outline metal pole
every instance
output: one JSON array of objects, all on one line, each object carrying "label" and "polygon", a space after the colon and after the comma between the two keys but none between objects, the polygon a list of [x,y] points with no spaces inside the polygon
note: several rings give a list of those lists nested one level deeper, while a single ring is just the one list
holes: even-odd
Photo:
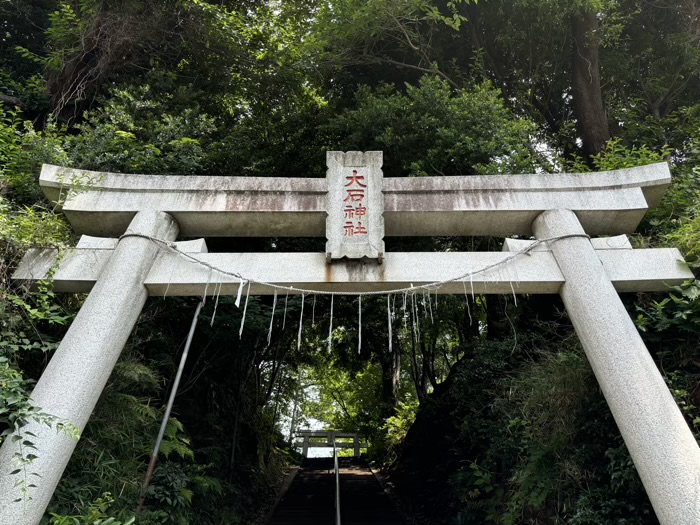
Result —
[{"label": "metal pole", "polygon": [[335,435],[333,438],[334,464],[335,476],[335,525],[341,525],[340,499],[339,480],[339,469],[338,450],[336,446]]},{"label": "metal pole", "polygon": [[151,479],[156,463],[162,441],[172,409],[191,344],[200,312],[205,302],[205,297],[202,297],[197,305],[186,342],[180,361],[179,365],[166,408],[147,471],[144,486],[144,493],[138,511],[142,509],[144,500],[149,487]]}]

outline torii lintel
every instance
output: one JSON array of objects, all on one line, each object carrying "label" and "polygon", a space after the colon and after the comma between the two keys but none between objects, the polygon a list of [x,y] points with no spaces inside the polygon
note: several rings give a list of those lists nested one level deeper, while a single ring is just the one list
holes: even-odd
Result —
[{"label": "torii lintel", "polygon": [[[658,163],[641,167],[596,173],[389,178],[382,179],[383,213],[386,236],[493,236],[532,235],[532,223],[539,214],[549,209],[568,209],[574,211],[588,235],[615,235],[634,232],[647,210],[657,205],[671,178],[667,163]],[[63,201],[63,212],[77,233],[101,237],[117,237],[124,232],[137,212],[146,210],[163,211],[175,217],[183,237],[326,237],[328,181],[324,178],[140,175],[94,172],[44,164],[40,178],[41,187],[51,201]]]}]

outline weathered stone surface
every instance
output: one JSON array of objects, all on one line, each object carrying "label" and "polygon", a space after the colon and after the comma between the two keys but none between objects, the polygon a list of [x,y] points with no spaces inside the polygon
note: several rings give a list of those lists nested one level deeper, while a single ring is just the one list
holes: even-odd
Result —
[{"label": "weathered stone surface", "polygon": [[[67,249],[60,259],[60,263],[51,278],[54,283],[54,292],[86,293],[90,291],[108,263],[119,241],[115,238],[101,238],[82,235],[75,249]],[[31,249],[23,258],[14,274],[14,278],[20,281],[26,281],[29,285],[33,282],[47,278],[57,261],[58,250],[50,248],[43,249]],[[178,250],[187,253],[208,253],[205,239],[174,242]]]},{"label": "weathered stone surface", "polygon": [[[86,235],[82,235],[76,246],[77,249],[92,249],[107,250],[116,248],[118,244],[119,240],[116,238],[94,237]],[[187,253],[207,253],[208,250],[205,239],[193,239],[193,240],[174,242],[173,244],[179,251]]]},{"label": "weathered stone surface", "polygon": [[[642,167],[608,172],[581,174],[400,178],[385,178],[383,185],[386,236],[441,235],[531,235],[531,222],[543,211],[556,208],[573,209],[589,235],[612,235],[633,232],[647,209],[654,206],[671,180],[668,165],[661,163]],[[42,188],[51,200],[67,194],[72,180],[77,180],[80,191],[66,199],[62,210],[77,232],[97,236],[119,236],[138,210],[161,210],[169,213],[178,221],[183,236],[274,236],[326,236],[326,179],[297,178],[193,177],[101,173],[44,165],[41,177]]]},{"label": "weathered stone surface", "polygon": [[[591,244],[595,250],[618,249],[633,249],[633,248],[626,234],[611,237],[591,238]],[[507,252],[518,252],[527,248],[536,243],[536,241],[523,239],[516,239],[508,238],[504,240],[502,251]],[[551,247],[543,243],[533,247],[531,251],[551,251]]]},{"label": "weathered stone surface", "polygon": [[[383,265],[370,264],[360,261],[337,261],[328,266],[323,253],[247,253],[233,254],[215,253],[196,255],[200,260],[228,272],[237,272],[247,278],[287,286],[328,291],[377,291],[421,285],[451,278],[471,270],[480,269],[507,258],[512,254],[499,252],[403,253],[389,252]],[[648,291],[663,291],[670,285],[679,284],[693,277],[677,249],[652,249],[634,250],[595,250],[608,277],[619,292]],[[518,258],[499,267],[464,280],[445,284],[437,292],[441,294],[464,294],[465,285],[470,294],[473,283],[475,293],[558,293],[564,279],[551,251],[538,251]],[[204,267],[167,251],[162,251],[144,281],[152,296],[172,295],[176,296],[210,294],[236,295],[240,280]],[[109,250],[76,250],[68,250],[53,277],[55,290],[61,292],[88,292],[109,259]],[[53,263],[56,254],[55,250],[32,250],[23,260],[13,278],[30,281],[42,279]],[[271,288],[252,284],[250,293],[268,295],[274,293]]]},{"label": "weathered stone surface", "polygon": [[[115,250],[97,250],[111,255],[93,289],[69,329],[41,377],[31,395],[32,402],[46,412],[83,430],[149,294],[143,282],[158,252],[157,246],[151,241],[141,238],[129,237],[121,240]],[[9,437],[0,449],[0,463],[6,471],[0,477],[0,524],[38,524],[77,442],[71,437],[31,421],[22,431],[35,434],[31,441],[35,442],[37,459],[30,465],[30,470],[41,476],[30,480],[38,486],[29,490],[30,501],[26,505],[13,501],[21,496],[16,481],[23,479],[21,474],[13,476],[7,474],[13,465],[12,456],[18,451],[17,444]],[[161,212],[146,211],[137,214],[127,231],[173,240],[177,237],[177,225],[169,216]]]},{"label": "weathered stone surface", "polygon": [[327,175],[326,179],[328,188],[326,207],[328,215],[326,225],[326,236],[328,240],[326,247],[326,254],[328,261],[344,258],[354,259],[367,258],[382,260],[384,255],[384,219],[383,174],[381,169],[383,162],[383,155],[381,151],[367,152],[347,152],[329,151],[327,155]]},{"label": "weathered stone surface", "polygon": [[[629,451],[661,525],[695,525],[700,523],[700,449],[663,379],[600,262],[599,255],[586,238],[566,238],[549,244],[566,280],[561,289],[561,296],[597,379]],[[554,210],[543,213],[532,226],[538,238],[549,238],[561,235],[584,233],[574,212],[566,210]],[[607,253],[635,253],[627,250],[606,250]]]}]

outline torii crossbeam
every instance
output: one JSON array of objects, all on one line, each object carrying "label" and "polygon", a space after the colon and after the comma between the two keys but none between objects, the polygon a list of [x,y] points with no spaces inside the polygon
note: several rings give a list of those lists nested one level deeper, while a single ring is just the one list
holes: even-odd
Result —
[{"label": "torii crossbeam", "polygon": [[[329,152],[327,179],[159,176],[100,173],[44,165],[40,182],[49,199],[58,201],[75,231],[84,235],[76,247],[65,254],[52,276],[55,291],[90,293],[32,394],[32,401],[43,410],[83,429],[148,296],[234,294],[248,281],[250,294],[269,294],[280,288],[292,293],[387,293],[399,289],[429,285],[433,293],[559,293],[662,525],[695,525],[700,522],[700,449],[618,296],[618,292],[653,291],[694,278],[676,249],[634,250],[623,234],[633,233],[647,210],[657,204],[671,179],[666,163],[610,172],[583,174],[382,179],[381,152]],[[0,477],[0,523],[39,523],[77,441],[30,422],[38,452],[32,470],[42,475],[25,515],[15,487],[17,475]],[[508,239],[501,253],[385,253],[383,238],[387,236],[464,235],[534,236],[538,241]],[[261,236],[328,237],[326,253],[208,254],[204,240],[173,243],[179,237]],[[56,258],[55,250],[30,250],[14,276],[30,284],[46,277]],[[17,445],[8,438],[0,451],[0,467],[10,472]],[[589,235],[620,235],[590,240]]]}]

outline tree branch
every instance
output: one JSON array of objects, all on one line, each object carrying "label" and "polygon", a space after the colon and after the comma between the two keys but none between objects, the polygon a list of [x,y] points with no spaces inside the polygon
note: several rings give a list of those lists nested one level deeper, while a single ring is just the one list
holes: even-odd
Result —
[{"label": "tree branch", "polygon": [[443,72],[438,69],[432,69],[406,63],[398,61],[385,57],[371,57],[377,61],[383,62],[397,66],[412,69],[426,73],[436,74],[442,78],[446,81],[455,89],[460,89],[460,86],[450,78]]}]

